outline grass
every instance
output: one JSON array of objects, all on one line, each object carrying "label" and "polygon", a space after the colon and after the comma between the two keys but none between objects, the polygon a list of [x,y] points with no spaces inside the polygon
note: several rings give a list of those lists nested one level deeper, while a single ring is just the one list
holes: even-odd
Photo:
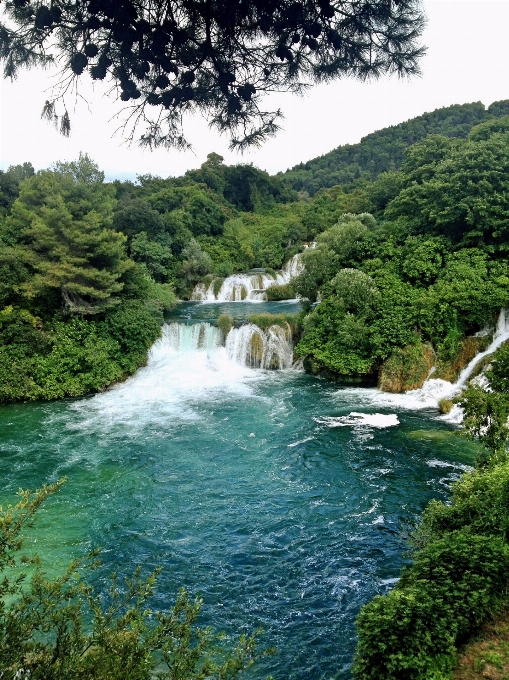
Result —
[{"label": "grass", "polygon": [[444,398],[440,399],[438,403],[439,409],[442,414],[449,414],[452,409],[454,405],[454,401],[450,399]]},{"label": "grass", "polygon": [[216,321],[216,325],[221,330],[226,337],[234,324],[233,318],[228,314],[221,314]]},{"label": "grass", "polygon": [[464,646],[459,652],[459,661],[456,669],[452,676],[451,680],[509,680],[509,610],[506,610],[503,615],[496,620],[485,624],[478,636]]},{"label": "grass", "polygon": [[302,315],[301,313],[292,314],[286,313],[275,314],[265,313],[260,314],[254,314],[249,316],[248,321],[263,330],[267,329],[273,325],[277,325],[285,329],[289,327],[293,338],[295,338],[301,333]]}]

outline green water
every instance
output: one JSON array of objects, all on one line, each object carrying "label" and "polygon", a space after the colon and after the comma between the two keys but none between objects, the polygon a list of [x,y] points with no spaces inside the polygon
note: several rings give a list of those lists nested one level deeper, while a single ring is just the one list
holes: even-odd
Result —
[{"label": "green water", "polygon": [[[204,597],[203,622],[232,636],[264,627],[264,645],[277,647],[278,653],[252,672],[253,679],[272,673],[277,680],[347,678],[355,643],[354,619],[363,603],[392,586],[402,563],[402,528],[416,519],[430,498],[446,498],[450,483],[472,460],[472,453],[435,411],[414,412],[389,404],[374,390],[342,390],[328,382],[293,371],[262,372],[229,363],[223,348],[212,351],[179,351],[161,344],[153,353],[148,366],[124,384],[95,397],[49,404],[8,406],[0,409],[2,501],[10,500],[19,486],[31,488],[66,475],[69,479],[59,494],[48,501],[31,539],[52,573],[57,573],[72,557],[100,544],[105,564],[95,579],[104,587],[110,570],[128,575],[138,563],[146,572],[163,564],[155,607],[169,608],[180,585]],[[392,419],[361,420],[347,417],[351,413],[396,415],[400,424],[385,427]]]}]

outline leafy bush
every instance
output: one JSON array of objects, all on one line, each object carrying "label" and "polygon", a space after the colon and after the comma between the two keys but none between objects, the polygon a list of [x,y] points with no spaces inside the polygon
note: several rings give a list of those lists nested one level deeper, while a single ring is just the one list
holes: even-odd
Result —
[{"label": "leafy bush", "polygon": [[230,331],[233,326],[233,318],[228,314],[222,314],[217,318],[216,324],[226,337]]},{"label": "leafy bush", "polygon": [[448,533],[446,538],[432,541],[416,554],[413,566],[404,571],[401,580],[389,595],[377,597],[362,609],[358,621],[359,641],[354,664],[354,676],[359,680],[428,680],[442,677],[454,667],[457,643],[473,632],[480,622],[500,607],[509,583],[509,546],[498,537],[473,535],[465,532],[457,531]]},{"label": "leafy bush", "polygon": [[26,311],[23,319],[23,310],[3,317],[0,351],[0,403],[24,400],[50,400],[68,396],[75,397],[98,391],[134,372],[146,362],[147,351],[160,334],[161,313],[136,300],[128,300],[108,313],[104,321],[91,321],[74,317],[66,321],[55,319],[44,326]]},{"label": "leafy bush", "polygon": [[277,284],[271,285],[266,290],[267,301],[280,301],[287,300],[295,298],[295,294],[296,294],[294,285],[290,281],[290,283],[281,285]]}]

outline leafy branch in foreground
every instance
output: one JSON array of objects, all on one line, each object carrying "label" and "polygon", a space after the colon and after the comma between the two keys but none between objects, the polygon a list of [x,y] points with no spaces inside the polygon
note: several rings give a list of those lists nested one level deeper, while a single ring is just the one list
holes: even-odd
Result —
[{"label": "leafy branch in foreground", "polygon": [[[6,0],[5,9],[6,22],[0,25],[0,58],[4,64],[4,77],[15,77],[20,68],[57,64],[61,67],[59,86],[44,107],[43,116],[69,135],[70,122],[65,103],[66,94],[74,90],[80,76],[87,72],[93,80],[106,80],[125,105],[129,139],[138,126],[144,130],[140,139],[143,145],[188,148],[182,126],[182,115],[197,110],[208,118],[210,125],[231,134],[232,147],[258,146],[278,130],[279,111],[265,111],[260,107],[262,95],[275,91],[302,91],[307,85],[348,75],[363,80],[390,72],[409,76],[419,72],[418,63],[424,49],[418,44],[424,23],[421,0],[242,0],[164,0]],[[58,117],[54,104],[61,99],[65,112]]]},{"label": "leafy branch in foreground", "polygon": [[[20,554],[23,542],[22,531],[32,525],[40,505],[61,486],[63,480],[34,492],[20,491],[18,504],[0,510],[0,677],[4,680],[85,680],[96,678],[103,680],[177,680],[234,679],[260,656],[255,647],[255,636],[241,636],[236,648],[226,653],[219,645],[220,636],[210,629],[196,626],[202,602],[199,598],[192,600],[184,589],[180,591],[173,609],[169,613],[155,612],[148,608],[148,600],[153,595],[159,570],[144,579],[139,568],[121,585],[113,574],[107,606],[84,579],[81,572],[96,569],[99,564],[97,549],[84,558],[74,560],[62,576],[52,580],[48,579],[37,556],[29,558]],[[26,572],[26,568],[33,572],[30,578]]]}]

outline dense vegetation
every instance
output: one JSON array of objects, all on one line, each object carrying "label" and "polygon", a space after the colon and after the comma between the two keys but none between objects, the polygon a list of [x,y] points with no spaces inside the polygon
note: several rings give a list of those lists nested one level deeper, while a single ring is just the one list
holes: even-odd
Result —
[{"label": "dense vegetation", "polygon": [[[226,166],[218,154],[210,154],[202,167],[179,178],[138,177],[138,183],[104,183],[103,175],[87,156],[35,173],[28,163],[0,174],[0,402],[77,396],[96,391],[128,375],[146,361],[147,350],[159,334],[164,312],[180,297],[189,297],[194,285],[254,267],[277,268],[309,241],[317,244],[303,251],[304,271],[289,284],[269,291],[271,300],[302,295],[304,312],[297,317],[256,315],[249,319],[263,328],[271,324],[290,325],[299,341],[295,349],[307,369],[349,383],[379,383],[385,390],[400,391],[420,386],[434,364],[437,376],[451,381],[487,340],[472,334],[492,325],[501,307],[509,305],[509,202],[509,119],[506,101],[484,109],[480,104],[450,108],[366,138],[351,157],[345,151],[340,172],[345,185],[322,189],[312,198],[300,199],[283,176],[272,177],[250,165]],[[482,442],[475,470],[454,486],[452,504],[431,503],[413,539],[410,565],[390,595],[376,598],[361,611],[355,673],[359,679],[445,680],[454,666],[457,646],[504,604],[509,583],[507,421],[509,413],[509,348],[502,346],[486,373],[488,390],[470,386],[462,395],[465,434]],[[83,603],[96,606],[67,580],[55,594],[77,596],[79,626]],[[144,636],[153,634],[136,612],[131,615]],[[217,323],[227,333],[234,321],[224,314]],[[23,656],[9,662],[13,668],[21,658],[36,658],[27,646]],[[146,638],[133,641],[146,649]],[[329,181],[324,173],[316,187]],[[79,644],[87,640],[79,628]]]},{"label": "dense vegetation", "polygon": [[509,114],[509,101],[495,103],[486,109],[481,102],[446,107],[370,134],[356,144],[341,146],[322,156],[298,165],[284,173],[279,173],[293,189],[314,196],[320,189],[340,185],[345,186],[361,184],[375,180],[381,173],[400,169],[404,159],[404,152],[410,146],[431,134],[440,134],[453,138],[466,137],[472,127],[493,118]]},{"label": "dense vegetation", "polygon": [[224,276],[254,266],[278,267],[298,249],[305,231],[298,217],[303,208],[294,202],[295,194],[284,182],[250,166],[225,167],[220,156],[211,153],[202,167],[181,178],[165,180],[149,176],[140,177],[136,185],[130,182],[105,184],[103,174],[86,155],[71,163],[58,163],[51,169],[35,173],[30,164],[13,167],[0,175],[0,402],[74,397],[100,390],[132,373],[146,361],[147,351],[159,334],[164,311],[176,303],[176,295],[187,298],[196,282],[208,275]]},{"label": "dense vegetation", "polygon": [[458,645],[479,629],[481,623],[495,615],[507,606],[507,591],[509,584],[509,505],[507,496],[509,487],[509,463],[506,450],[509,433],[507,422],[509,410],[509,346],[503,345],[493,356],[491,368],[486,371],[487,389],[471,386],[463,393],[461,404],[465,410],[464,433],[481,444],[474,471],[466,474],[453,487],[451,504],[432,501],[425,510],[421,524],[412,537],[412,565],[405,569],[399,582],[387,596],[379,596],[363,608],[358,620],[359,641],[354,669],[357,680],[373,678],[420,680],[447,680],[456,663]]},{"label": "dense vegetation", "polygon": [[305,270],[294,283],[296,291],[311,300],[321,299],[321,304],[305,319],[304,336],[296,349],[311,370],[328,372],[348,381],[375,380],[385,361],[397,355],[404,371],[405,354],[422,355],[430,343],[437,356],[438,377],[445,373],[450,380],[450,368],[464,348],[466,337],[492,321],[509,299],[509,269],[507,261],[507,203],[509,160],[507,149],[509,138],[509,116],[474,127],[465,140],[433,135],[409,148],[402,170],[375,182],[386,193],[374,218],[371,214],[344,215],[332,226],[316,237],[317,247],[303,252]]}]

